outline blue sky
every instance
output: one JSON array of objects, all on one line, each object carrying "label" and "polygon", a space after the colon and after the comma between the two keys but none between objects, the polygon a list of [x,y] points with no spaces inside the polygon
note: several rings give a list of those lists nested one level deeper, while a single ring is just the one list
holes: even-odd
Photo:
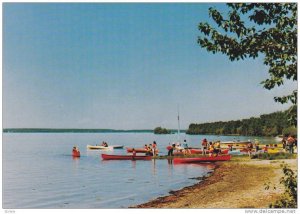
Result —
[{"label": "blue sky", "polygon": [[200,21],[209,21],[208,8],[212,6],[225,10],[224,4],[207,4],[203,3],[185,4],[107,4],[54,4],[5,3],[3,9],[3,128],[83,128],[150,129],[160,126],[168,128],[177,128],[177,105],[179,105],[181,128],[187,128],[190,123],[199,123],[213,121],[241,119],[281,110],[287,109],[289,105],[282,105],[274,102],[272,97],[287,94],[297,87],[296,83],[291,83],[279,88],[269,91],[263,88],[260,82],[268,77],[268,72],[261,59],[230,62],[225,55],[208,53],[197,44],[197,38],[200,34],[197,28]]}]

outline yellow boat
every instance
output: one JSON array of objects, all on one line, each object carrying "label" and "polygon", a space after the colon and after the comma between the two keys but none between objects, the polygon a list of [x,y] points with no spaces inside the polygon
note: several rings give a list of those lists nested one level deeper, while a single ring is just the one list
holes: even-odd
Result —
[{"label": "yellow boat", "polygon": [[246,148],[248,143],[250,142],[246,141],[238,142],[234,141],[224,141],[220,143],[220,147],[223,149],[227,149],[231,146],[233,147],[231,148],[237,149],[241,149]]},{"label": "yellow boat", "polygon": [[[224,149],[228,149],[230,145],[234,149],[243,149],[247,148],[247,144],[250,142],[239,142],[241,143],[233,142],[231,143],[227,142],[229,143],[227,143],[222,144],[221,142],[221,148]],[[259,149],[263,149],[266,145],[267,146],[270,148],[279,149],[283,149],[283,147],[282,143],[277,143],[279,144],[259,144]],[[253,146],[255,150],[255,145],[253,142]]]},{"label": "yellow boat", "polygon": [[280,152],[285,152],[285,150],[281,148],[268,148],[267,151],[267,153],[271,154],[282,153]]}]

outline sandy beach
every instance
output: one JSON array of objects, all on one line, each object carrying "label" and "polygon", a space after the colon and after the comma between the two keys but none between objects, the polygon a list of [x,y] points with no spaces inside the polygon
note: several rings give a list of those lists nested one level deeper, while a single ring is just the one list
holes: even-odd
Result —
[{"label": "sandy beach", "polygon": [[[244,157],[242,158],[237,158],[227,162],[217,163],[217,166],[213,173],[203,181],[190,187],[186,187],[180,190],[171,192],[170,195],[164,197],[160,197],[149,202],[135,206],[134,208],[268,208],[270,204],[275,202],[280,196],[284,189],[282,185],[280,185],[280,179],[283,175],[282,169],[280,165],[284,162],[288,164],[293,170],[297,170],[297,159],[277,160],[266,160],[248,159],[248,157]],[[265,184],[271,182],[271,188],[268,190],[265,189]],[[276,189],[272,188],[276,185]]]}]

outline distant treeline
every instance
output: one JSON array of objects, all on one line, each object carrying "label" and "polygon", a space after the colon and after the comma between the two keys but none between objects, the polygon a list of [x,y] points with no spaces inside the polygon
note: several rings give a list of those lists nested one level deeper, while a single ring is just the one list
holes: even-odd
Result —
[{"label": "distant treeline", "polygon": [[[165,129],[157,130],[159,129],[154,130],[150,129],[138,129],[128,130],[108,129],[70,129],[50,128],[5,128],[4,130],[3,128],[3,133],[151,133],[160,132],[160,134],[172,134],[177,133],[177,130],[173,129],[168,129],[170,130]],[[185,132],[185,130],[180,130],[180,132]]]},{"label": "distant treeline", "polygon": [[133,133],[151,133],[154,131],[152,130],[146,130],[148,129],[140,130],[125,130],[105,129],[62,129],[56,128],[58,129],[46,128],[7,128],[2,130],[5,133],[115,133],[120,132]]},{"label": "distant treeline", "polygon": [[166,128],[158,127],[157,126],[154,130],[154,134],[171,134],[171,130],[167,130]]},{"label": "distant treeline", "polygon": [[233,121],[221,122],[222,121],[209,123],[195,124],[193,123],[189,125],[189,127],[186,133],[189,134],[204,134],[227,135],[233,135],[256,136],[269,136],[286,135],[291,134],[297,136],[297,129],[294,127],[289,125],[287,111],[280,111],[274,113],[261,115],[260,117],[252,117],[249,119],[237,120]]}]

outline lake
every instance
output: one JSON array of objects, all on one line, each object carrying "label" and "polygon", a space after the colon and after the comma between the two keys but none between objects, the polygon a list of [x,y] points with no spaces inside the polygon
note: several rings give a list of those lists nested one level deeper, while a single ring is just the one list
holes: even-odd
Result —
[{"label": "lake", "polygon": [[[151,133],[3,133],[3,156],[3,209],[43,208],[126,208],[130,206],[146,202],[160,196],[168,195],[171,190],[177,190],[199,182],[198,177],[205,176],[214,169],[214,164],[184,164],[174,165],[166,160],[136,161],[103,161],[100,153],[117,154],[126,154],[126,149],[117,149],[113,151],[90,151],[85,148],[87,144],[94,145],[106,141],[111,145],[122,145],[136,148],[155,141],[157,142],[160,155],[167,154],[166,146],[177,140],[177,135],[155,135]],[[181,132],[180,140],[186,139],[190,146],[199,147],[202,139],[227,141],[235,139],[243,140],[254,139],[247,137],[224,136],[187,135]],[[74,145],[78,146],[81,152],[81,157],[74,159],[71,155],[71,150]],[[263,143],[274,143],[274,138],[257,138]]]}]

